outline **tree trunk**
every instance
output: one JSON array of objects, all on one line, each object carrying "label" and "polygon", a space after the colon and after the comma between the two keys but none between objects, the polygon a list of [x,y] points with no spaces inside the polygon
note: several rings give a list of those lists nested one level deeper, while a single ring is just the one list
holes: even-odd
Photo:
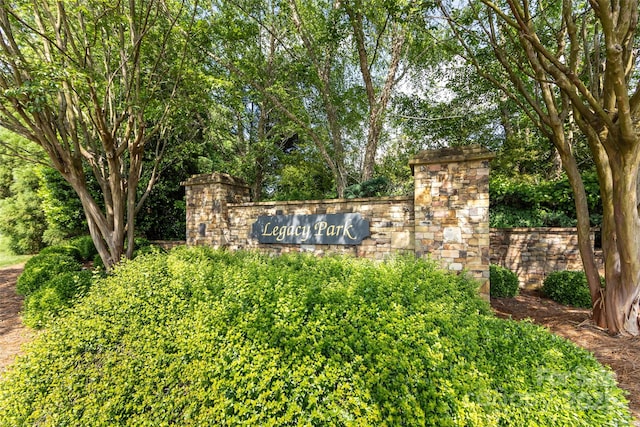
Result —
[{"label": "tree trunk", "polygon": [[[346,170],[344,156],[343,133],[339,118],[337,106],[333,101],[332,94],[332,66],[338,45],[330,45],[323,54],[319,55],[312,42],[312,38],[300,14],[295,0],[289,0],[294,25],[303,44],[319,83],[317,89],[320,95],[326,116],[333,155],[329,154],[322,138],[312,131],[310,136],[318,148],[322,157],[330,168],[336,181],[336,188],[339,198],[343,197],[347,182]],[[333,8],[337,9],[340,5],[340,0],[333,0]],[[308,124],[304,124],[303,128],[309,128]],[[276,106],[281,105],[280,101],[275,103]],[[293,121],[300,122],[298,118]],[[291,113],[285,112],[290,117]]]},{"label": "tree trunk", "polygon": [[599,326],[604,327],[606,323],[604,312],[603,296],[601,292],[600,277],[595,258],[594,250],[591,238],[590,218],[587,197],[583,182],[574,156],[570,153],[563,152],[557,150],[559,155],[562,160],[562,165],[566,173],[574,195],[574,200],[577,216],[577,230],[578,244],[583,266],[589,287],[591,297],[593,314],[593,319]]},{"label": "tree trunk", "polygon": [[375,162],[375,157],[377,150],[379,139],[379,135],[376,129],[372,125],[371,121],[376,119],[374,117],[370,117],[369,128],[365,150],[361,180],[363,182],[367,181],[373,178],[374,174]]},{"label": "tree trunk", "polygon": [[123,238],[118,239],[116,231],[112,228],[111,224],[118,223],[122,221],[109,221],[97,205],[95,201],[87,189],[86,182],[76,175],[71,175],[65,174],[64,176],[74,189],[78,195],[82,205],[87,220],[89,231],[97,251],[106,269],[109,270],[120,260],[123,254],[123,245],[118,243]]},{"label": "tree trunk", "polygon": [[603,247],[606,263],[606,280],[607,284],[605,301],[607,314],[607,326],[612,334],[624,333],[636,336],[640,333],[638,318],[640,311],[639,297],[640,289],[640,219],[638,215],[638,200],[637,191],[638,169],[638,150],[636,146],[627,149],[623,146],[617,153],[610,153],[612,183],[611,208],[605,211],[606,236],[603,232],[603,244],[606,238],[606,243]]},{"label": "tree trunk", "polygon": [[[362,10],[346,1],[345,6],[352,28],[358,54],[360,71],[365,87],[367,97],[369,112],[367,142],[366,142],[361,180],[364,182],[373,178],[375,165],[375,157],[383,127],[383,118],[394,87],[396,83],[396,76],[402,55],[405,38],[404,30],[393,24],[392,35],[392,43],[387,73],[384,84],[377,95],[371,69],[374,65],[369,63],[369,57],[366,46]],[[374,56],[378,53],[374,52]]]},{"label": "tree trunk", "polygon": [[130,154],[129,177],[126,183],[126,235],[127,239],[126,252],[126,257],[129,259],[133,258],[133,253],[135,249],[135,225],[137,194],[137,190],[142,170],[143,144],[139,141],[139,137],[137,137],[130,145],[129,150]]},{"label": "tree trunk", "polygon": [[[255,160],[255,164],[253,182],[251,190],[252,192],[252,200],[257,202],[261,200],[262,190],[265,172],[264,161],[265,163],[265,158],[262,146],[262,142],[267,140],[268,137],[266,128],[268,119],[269,117],[266,99],[258,105],[260,110],[257,126],[256,144],[258,148]],[[271,40],[270,59],[273,54],[274,46],[274,41],[272,36]],[[271,59],[267,71],[267,75],[270,75],[271,71]]]}]

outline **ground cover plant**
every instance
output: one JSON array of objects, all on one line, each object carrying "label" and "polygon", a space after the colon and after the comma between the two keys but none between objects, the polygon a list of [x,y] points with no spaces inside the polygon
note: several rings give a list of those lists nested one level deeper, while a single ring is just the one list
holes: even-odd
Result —
[{"label": "ground cover plant", "polygon": [[318,258],[297,255],[274,257],[252,253],[230,253],[201,248],[180,248],[169,253],[143,255],[118,267],[112,276],[100,281],[74,309],[43,332],[0,384],[0,426],[229,425],[395,426],[400,425],[461,426],[566,426],[628,425],[630,420],[622,390],[616,387],[613,375],[585,351],[529,323],[519,323],[497,319],[476,293],[477,282],[441,271],[428,262],[407,257],[383,263],[347,258]]}]

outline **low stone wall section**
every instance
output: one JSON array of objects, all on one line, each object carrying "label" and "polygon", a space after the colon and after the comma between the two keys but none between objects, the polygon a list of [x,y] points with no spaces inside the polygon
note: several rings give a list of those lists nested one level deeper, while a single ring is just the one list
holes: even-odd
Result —
[{"label": "low stone wall section", "polygon": [[[501,229],[491,228],[490,233],[491,250],[490,255],[491,263],[507,268],[517,274],[522,288],[531,289],[540,287],[548,274],[555,271],[569,270],[576,271],[584,270],[579,251],[576,228],[507,228]],[[603,263],[601,253],[596,252],[599,265],[601,269]],[[591,234],[591,241],[593,246],[595,239],[595,229]]]},{"label": "low stone wall section", "polygon": [[186,241],[182,240],[154,240],[149,242],[151,245],[156,246],[164,250],[170,250],[175,248],[179,246],[183,246],[186,245]]}]

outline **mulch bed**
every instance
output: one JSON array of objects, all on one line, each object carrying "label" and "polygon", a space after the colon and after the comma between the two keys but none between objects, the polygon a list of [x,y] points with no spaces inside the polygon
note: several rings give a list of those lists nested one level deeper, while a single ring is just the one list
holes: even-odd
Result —
[{"label": "mulch bed", "polygon": [[[564,306],[542,297],[537,291],[522,291],[519,295],[514,298],[493,298],[491,302],[492,307],[498,316],[517,320],[530,319],[535,323],[545,327],[555,334],[563,337],[592,352],[601,363],[610,367],[616,374],[619,386],[628,392],[629,405],[636,419],[640,420],[640,337],[611,336],[592,322],[590,310]],[[640,427],[640,421],[635,423]]]},{"label": "mulch bed", "polygon": [[23,298],[17,295],[15,291],[15,285],[17,278],[22,271],[22,265],[0,269],[0,377],[8,365],[12,363],[16,356],[20,352],[22,345],[26,343],[32,339],[34,332],[24,326],[21,321],[20,314],[22,307]]}]

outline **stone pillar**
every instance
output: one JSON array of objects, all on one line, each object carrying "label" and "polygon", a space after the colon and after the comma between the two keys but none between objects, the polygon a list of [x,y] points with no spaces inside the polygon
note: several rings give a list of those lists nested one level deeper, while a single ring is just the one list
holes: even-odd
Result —
[{"label": "stone pillar", "polygon": [[489,161],[494,157],[493,153],[479,146],[468,146],[424,151],[417,154],[410,162],[414,177],[415,188],[414,199],[415,221],[415,250],[417,256],[429,256],[440,263],[445,268],[455,271],[466,270],[481,283],[480,293],[487,298],[489,297],[489,247],[490,243],[489,224]]},{"label": "stone pillar", "polygon": [[207,245],[217,248],[225,246],[229,243],[229,224],[228,203],[241,203],[250,201],[250,187],[242,180],[223,173],[194,175],[181,184],[185,186],[186,194],[186,209],[187,213],[186,224],[186,237],[187,245]]}]

